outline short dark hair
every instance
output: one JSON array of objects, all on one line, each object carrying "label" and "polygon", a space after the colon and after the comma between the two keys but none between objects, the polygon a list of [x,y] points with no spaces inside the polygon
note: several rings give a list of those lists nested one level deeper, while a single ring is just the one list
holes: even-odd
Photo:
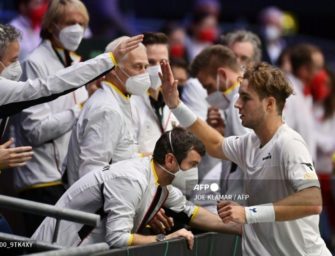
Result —
[{"label": "short dark hair", "polygon": [[21,33],[15,28],[11,25],[6,25],[0,24],[0,59],[2,59],[4,54],[7,49],[8,45],[13,42],[17,41],[21,39]]},{"label": "short dark hair", "polygon": [[158,44],[168,44],[168,38],[164,33],[158,32],[145,32],[144,35],[143,42],[142,42],[145,46],[149,45]]},{"label": "short dark hair", "polygon": [[[204,156],[205,152],[205,147],[201,141],[194,135],[190,132],[181,127],[177,127],[172,130],[164,133],[161,136],[156,143],[155,148],[153,154],[153,160],[162,165],[165,164],[165,158],[166,154],[170,153],[174,154],[179,164],[186,158],[189,151],[194,150],[200,154],[198,155]],[[172,149],[169,140],[169,134],[171,131],[171,137]]]},{"label": "short dark hair", "polygon": [[172,67],[176,67],[184,69],[188,74],[189,72],[187,61],[181,58],[171,58],[170,61],[170,66]]},{"label": "short dark hair", "polygon": [[313,59],[312,57],[313,53],[320,52],[321,54],[321,50],[316,46],[311,44],[304,43],[293,46],[290,50],[290,54],[289,54],[292,70],[293,75],[297,75],[298,70],[303,66],[308,65],[312,65],[313,63]]},{"label": "short dark hair", "polygon": [[220,67],[228,67],[237,72],[240,70],[240,66],[237,61],[236,55],[234,54],[232,50],[225,46],[219,45],[213,45],[206,48],[197,55],[191,64],[191,76],[196,77],[200,71],[205,69],[210,70],[210,75],[216,75],[216,70]]}]

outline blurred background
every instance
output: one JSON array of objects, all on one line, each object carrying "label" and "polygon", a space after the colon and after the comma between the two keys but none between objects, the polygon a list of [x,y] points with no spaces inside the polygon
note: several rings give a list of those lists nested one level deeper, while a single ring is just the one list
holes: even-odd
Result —
[{"label": "blurred background", "polygon": [[[335,66],[335,30],[333,26],[335,22],[335,0],[306,1],[274,0],[270,1],[260,0],[251,1],[243,0],[171,0],[166,1],[148,0],[83,0],[90,13],[90,23],[91,37],[82,43],[78,52],[85,57],[92,57],[103,51],[103,47],[113,38],[126,34],[131,35],[148,31],[166,31],[166,27],[173,24],[184,28],[187,33],[191,33],[190,28],[194,19],[195,13],[207,12],[214,13],[217,17],[220,34],[228,32],[238,28],[244,28],[261,34],[262,10],[271,6],[276,7],[283,12],[283,34],[289,44],[302,41],[313,43],[321,47],[330,66]],[[0,0],[0,23],[10,22],[18,13],[17,0]]]}]

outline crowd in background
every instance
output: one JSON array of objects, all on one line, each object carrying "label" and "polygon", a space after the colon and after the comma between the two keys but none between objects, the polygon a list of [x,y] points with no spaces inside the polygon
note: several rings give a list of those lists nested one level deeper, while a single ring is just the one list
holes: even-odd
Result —
[{"label": "crowd in background", "polygon": [[[311,155],[320,181],[324,206],[320,223],[321,234],[329,247],[335,248],[335,189],[334,183],[335,167],[335,71],[326,61],[322,48],[309,42],[294,44],[286,35],[296,31],[296,22],[293,17],[276,7],[269,7],[259,12],[259,25],[257,30],[251,31],[241,28],[227,32],[219,25],[220,3],[214,0],[200,1],[192,8],[193,12],[186,22],[167,22],[155,31],[138,31],[144,34],[143,47],[136,48],[136,55],[123,61],[115,70],[89,83],[85,86],[51,101],[32,106],[15,115],[11,115],[5,129],[1,130],[1,149],[10,148],[9,138],[14,138],[15,146],[31,146],[34,153],[24,165],[16,167],[1,174],[2,191],[26,199],[51,204],[55,204],[69,186],[96,167],[103,167],[107,164],[152,153],[157,140],[161,135],[179,124],[164,103],[160,92],[159,63],[163,60],[169,61],[174,75],[178,82],[178,89],[181,99],[198,116],[225,136],[246,134],[250,131],[242,126],[236,118],[234,106],[230,105],[237,91],[240,74],[247,66],[263,61],[279,67],[285,74],[294,89],[294,95],[287,100],[283,113],[283,120],[303,137]],[[76,52],[82,40],[103,36],[108,39],[101,49],[91,48],[99,51],[114,52],[118,35],[131,36],[136,32],[119,9],[118,1],[101,1],[93,6],[91,1],[83,1],[87,7],[79,1],[61,0],[17,0],[18,15],[8,23],[20,31],[20,63],[23,72],[20,80],[43,79],[82,60]],[[242,193],[241,170],[231,162],[219,160],[206,155],[199,166],[174,182],[191,200],[192,196],[186,185],[188,179],[204,184],[208,180],[218,180],[223,193]],[[227,65],[217,77],[204,63],[207,48],[214,45],[222,45],[231,50],[227,52],[218,49],[216,54],[227,60]],[[44,218],[28,215],[23,216],[24,230],[16,227],[14,223],[20,216],[8,219],[16,232],[31,236]],[[235,69],[228,61],[233,57],[241,69]],[[202,205],[212,211],[217,210],[210,201]],[[138,76],[129,83],[129,77]],[[225,88],[219,88],[219,84],[225,84]],[[145,83],[150,80],[150,89]],[[15,79],[8,74],[9,79]]]}]

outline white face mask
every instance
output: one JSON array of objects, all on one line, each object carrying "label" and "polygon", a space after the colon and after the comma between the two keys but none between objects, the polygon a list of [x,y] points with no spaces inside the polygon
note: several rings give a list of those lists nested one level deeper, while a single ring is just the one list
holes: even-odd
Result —
[{"label": "white face mask", "polygon": [[121,71],[128,77],[125,84],[126,90],[129,93],[135,95],[143,95],[146,93],[150,86],[151,85],[149,73],[145,72],[144,73],[132,76],[129,76],[124,70],[120,68]]},{"label": "white face mask", "polygon": [[150,87],[155,90],[157,90],[162,84],[161,80],[158,74],[162,72],[161,69],[160,65],[156,65],[154,66],[150,66],[147,68],[147,72],[148,72],[150,77],[151,85]]},{"label": "white face mask", "polygon": [[271,25],[269,25],[265,27],[265,35],[268,40],[272,41],[276,40],[280,37],[281,33],[279,28],[275,26]]},{"label": "white face mask", "polygon": [[22,74],[22,69],[19,61],[18,60],[5,67],[5,66],[1,61],[1,63],[4,67],[4,68],[0,75],[5,78],[10,80],[17,81],[19,80]]},{"label": "white face mask", "polygon": [[62,29],[59,34],[59,39],[61,43],[62,43],[64,48],[70,51],[76,51],[79,46],[80,42],[81,42],[84,35],[84,27],[78,24],[73,25],[69,26],[68,26]]},{"label": "white face mask", "polygon": [[218,74],[216,80],[217,90],[217,91],[210,94],[206,97],[206,100],[211,106],[219,108],[223,110],[227,109],[229,106],[231,102],[233,95],[233,93],[230,93],[226,95],[222,92],[219,90],[220,86],[220,79]]}]

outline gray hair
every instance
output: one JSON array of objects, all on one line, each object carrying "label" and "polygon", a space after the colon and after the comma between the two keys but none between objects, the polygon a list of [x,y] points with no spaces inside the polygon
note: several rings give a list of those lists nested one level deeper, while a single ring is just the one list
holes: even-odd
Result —
[{"label": "gray hair", "polygon": [[0,24],[0,59],[2,59],[5,52],[6,51],[9,44],[16,41],[21,39],[21,34],[17,29],[12,26],[7,24],[7,25]]},{"label": "gray hair", "polygon": [[254,33],[244,30],[238,30],[229,33],[223,36],[221,36],[221,43],[229,47],[230,46],[237,42],[248,42],[252,44],[254,53],[253,58],[253,62],[260,62],[262,57],[261,42],[260,38]]}]

